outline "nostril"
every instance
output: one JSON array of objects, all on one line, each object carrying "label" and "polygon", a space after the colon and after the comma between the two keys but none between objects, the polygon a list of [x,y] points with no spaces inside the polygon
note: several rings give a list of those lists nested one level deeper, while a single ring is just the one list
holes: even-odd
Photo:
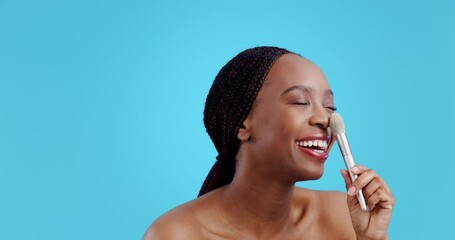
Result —
[{"label": "nostril", "polygon": [[316,126],[322,128],[328,128],[328,122],[326,123],[318,122],[314,124]]}]

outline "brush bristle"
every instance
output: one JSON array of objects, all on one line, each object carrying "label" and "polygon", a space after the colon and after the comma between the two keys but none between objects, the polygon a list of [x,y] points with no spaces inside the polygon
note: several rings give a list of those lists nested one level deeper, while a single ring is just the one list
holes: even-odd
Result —
[{"label": "brush bristle", "polygon": [[331,128],[334,135],[337,135],[341,133],[345,133],[345,127],[344,122],[340,114],[336,113],[332,113],[330,117],[330,128]]}]

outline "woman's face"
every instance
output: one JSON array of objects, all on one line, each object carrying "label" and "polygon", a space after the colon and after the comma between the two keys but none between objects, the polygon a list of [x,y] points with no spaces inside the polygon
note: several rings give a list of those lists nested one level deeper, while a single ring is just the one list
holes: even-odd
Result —
[{"label": "woman's face", "polygon": [[333,143],[331,132],[328,127],[330,114],[334,111],[334,105],[333,94],[323,73],[318,67],[309,61],[294,54],[285,54],[278,59],[271,68],[247,118],[244,123],[249,135],[248,141],[241,141],[241,147],[239,152],[247,154],[249,160],[256,170],[277,177],[281,176],[296,181],[317,179],[322,176],[324,169],[324,163],[328,156],[329,150]]}]

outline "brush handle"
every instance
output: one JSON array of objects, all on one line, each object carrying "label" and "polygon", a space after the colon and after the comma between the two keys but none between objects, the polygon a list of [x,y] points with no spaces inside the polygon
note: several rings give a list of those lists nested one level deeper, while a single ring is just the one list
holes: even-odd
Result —
[{"label": "brush handle", "polygon": [[[341,152],[344,159],[345,164],[352,182],[356,180],[357,176],[351,172],[351,168],[353,168],[355,164],[354,161],[349,144],[346,134],[346,133],[343,132],[336,135],[337,142]],[[367,212],[367,209],[368,211],[362,189],[357,193],[357,197],[362,210]]]},{"label": "brush handle", "polygon": [[[351,172],[351,168],[354,167],[354,160],[352,155],[345,155],[347,156],[342,156],[344,157],[344,161],[350,177],[352,182],[353,182],[357,179],[357,175],[356,175]],[[357,194],[358,201],[362,210],[363,211],[367,211],[367,207],[363,193],[363,192],[361,189]]]}]

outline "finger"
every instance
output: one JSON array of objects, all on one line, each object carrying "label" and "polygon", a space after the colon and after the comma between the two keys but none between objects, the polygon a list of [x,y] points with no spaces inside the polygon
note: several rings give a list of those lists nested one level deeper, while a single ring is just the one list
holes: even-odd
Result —
[{"label": "finger", "polygon": [[341,169],[340,171],[345,183],[346,189],[348,189],[348,188],[352,183],[351,178],[350,180],[349,172],[348,174],[347,170]]},{"label": "finger", "polygon": [[358,176],[357,178],[350,187],[348,191],[348,194],[353,195],[357,194],[358,191],[368,185],[377,175],[372,169],[368,169],[359,175]]},{"label": "finger", "polygon": [[364,197],[367,198],[368,198],[372,195],[373,195],[375,191],[384,187],[383,184],[384,186],[383,182],[380,177],[376,176],[372,181],[368,183],[366,187],[363,188]]},{"label": "finger", "polygon": [[378,190],[374,192],[374,194],[369,197],[367,201],[367,204],[370,210],[374,209],[375,207],[379,206],[385,209],[392,209],[395,203],[393,196],[389,193],[382,189],[378,189]]},{"label": "finger", "polygon": [[359,164],[355,164],[357,165],[353,165],[355,166],[351,168],[351,172],[357,175],[361,174],[369,169],[364,166]]},{"label": "finger", "polygon": [[384,193],[384,198],[377,204],[383,208],[388,209],[393,209],[394,205],[395,205],[395,201],[396,201],[392,193],[386,192],[384,189],[385,195]]},{"label": "finger", "polygon": [[[347,203],[350,209],[360,209],[360,205],[356,196],[353,196],[347,195]],[[348,189],[350,185],[351,187],[352,182],[350,178],[349,174],[347,170],[341,169],[340,171],[343,178],[345,182],[346,189]]]},{"label": "finger", "polygon": [[[352,169],[351,167],[351,172],[357,175],[363,174],[363,173],[368,171],[369,169],[362,165],[358,164],[356,164]],[[391,193],[391,191],[390,189],[383,179],[378,176],[380,180],[382,183],[382,188],[388,192]]]}]

